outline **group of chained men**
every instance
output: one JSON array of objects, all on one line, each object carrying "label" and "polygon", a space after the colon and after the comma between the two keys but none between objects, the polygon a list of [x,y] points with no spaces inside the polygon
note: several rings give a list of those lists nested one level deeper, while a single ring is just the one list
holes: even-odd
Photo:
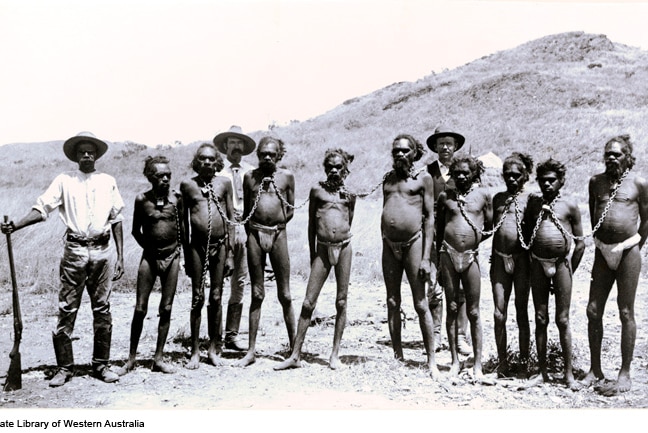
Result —
[{"label": "group of chained men", "polygon": [[[107,150],[108,144],[86,131],[64,141],[63,152],[79,169],[60,174],[21,221],[2,223],[2,231],[7,234],[46,219],[56,208],[68,231],[60,267],[59,315],[53,341],[58,369],[48,384],[54,387],[63,385],[73,377],[72,332],[84,289],[88,290],[93,314],[94,343],[92,361],[93,375],[106,383],[114,382],[135,368],[138,345],[154,282],[161,279],[158,337],[151,371],[174,373],[174,368],[163,360],[182,255],[192,287],[190,322],[192,351],[185,367],[192,370],[200,367],[200,325],[207,287],[208,363],[223,366],[222,348],[247,352],[234,365],[244,367],[254,364],[268,258],[275,277],[291,352],[274,370],[301,367],[301,350],[322,286],[333,268],[337,283],[334,337],[329,363],[331,369],[340,368],[339,347],[346,322],[348,290],[352,258],[351,229],[357,197],[369,195],[350,191],[344,183],[354,156],[339,148],[326,150],[323,163],[326,179],[310,189],[308,235],[311,268],[301,312],[296,324],[290,289],[290,262],[285,225],[294,217],[295,175],[278,164],[286,152],[283,140],[265,135],[258,143],[235,126],[197,148],[191,164],[196,176],[182,181],[179,192],[172,190],[169,160],[163,156],[147,157],[143,169],[152,189],[138,195],[134,204],[132,234],[143,250],[137,276],[137,299],[132,322],[128,361],[116,371],[109,367],[112,324],[109,300],[112,282],[123,276],[123,202],[113,177],[95,170],[95,163]],[[491,277],[499,378],[508,376],[506,323],[509,298],[514,291],[521,363],[529,361],[530,331],[527,308],[531,292],[535,311],[535,333],[539,374],[528,380],[529,386],[549,380],[547,352],[548,303],[553,293],[564,364],[564,381],[573,391],[588,385],[607,396],[631,390],[630,370],[636,335],[634,303],[641,266],[640,250],[648,236],[648,181],[632,172],[635,160],[629,135],[612,137],[604,146],[605,171],[589,180],[589,206],[595,250],[587,312],[591,368],[579,382],[573,375],[570,313],[572,278],[584,254],[585,244],[578,201],[561,195],[566,173],[565,164],[550,158],[535,167],[540,193],[530,193],[523,188],[533,173],[532,157],[515,151],[504,160],[502,172],[506,189],[491,196],[480,180],[485,168],[480,160],[459,151],[466,141],[461,134],[440,126],[425,142],[439,158],[421,169],[414,168],[426,150],[411,134],[399,134],[392,143],[393,168],[382,178],[382,266],[387,296],[388,325],[395,359],[404,360],[401,336],[401,284],[404,272],[407,276],[426,351],[429,374],[435,380],[444,380],[435,361],[436,346],[440,346],[444,297],[451,363],[448,376],[454,383],[462,368],[460,356],[471,354],[466,338],[468,325],[472,344],[474,382],[493,383],[482,370],[482,329],[480,317],[481,276],[478,255],[479,243],[492,236]],[[616,380],[606,381],[601,366],[604,308],[614,282],[618,290],[622,363]],[[246,273],[251,283],[248,346],[244,348],[238,338]],[[227,276],[231,285],[223,336],[222,293]],[[256,168],[241,158],[256,150],[259,163]]]}]

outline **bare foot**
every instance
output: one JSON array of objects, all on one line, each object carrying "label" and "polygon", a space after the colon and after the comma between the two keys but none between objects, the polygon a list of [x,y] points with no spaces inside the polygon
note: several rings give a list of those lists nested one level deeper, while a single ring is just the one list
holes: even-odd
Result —
[{"label": "bare foot", "polygon": [[123,376],[130,372],[134,369],[136,363],[135,360],[128,360],[125,365],[121,367],[115,371],[119,376]]},{"label": "bare foot", "polygon": [[485,385],[494,385],[497,383],[496,382],[493,378],[485,376],[481,370],[474,372],[474,376],[473,379],[474,383]]},{"label": "bare foot", "polygon": [[342,364],[338,356],[334,356],[332,354],[329,360],[329,365],[330,369],[335,370],[337,370]]},{"label": "bare foot", "polygon": [[185,366],[185,368],[192,370],[194,370],[199,368],[200,358],[200,354],[198,353],[193,355],[192,355],[189,361]]},{"label": "bare foot", "polygon": [[435,381],[439,380],[441,378],[441,374],[436,365],[436,363],[428,368],[430,377]]},{"label": "bare foot", "polygon": [[510,372],[508,363],[504,360],[499,363],[496,370],[498,379],[499,378],[506,378],[510,377]]},{"label": "bare foot", "polygon": [[300,360],[291,357],[277,365],[272,368],[277,371],[295,368],[301,368],[302,366]]},{"label": "bare foot", "polygon": [[168,364],[161,361],[154,361],[151,370],[153,372],[160,372],[166,374],[171,374],[175,373],[175,369],[173,368]]},{"label": "bare foot", "polygon": [[582,389],[583,388],[583,384],[577,381],[572,377],[573,378],[566,378],[565,381],[566,385],[570,390],[574,391],[578,391]]},{"label": "bare foot", "polygon": [[458,377],[459,372],[461,368],[460,362],[459,364],[458,362],[452,364],[449,372],[449,376],[455,378],[453,377]]},{"label": "bare foot", "polygon": [[594,372],[590,370],[586,375],[580,382],[582,386],[587,387],[597,384],[600,381],[605,379],[603,375],[598,376]]},{"label": "bare foot", "polygon": [[596,391],[601,395],[609,397],[617,395],[621,393],[629,391],[631,389],[632,383],[629,374],[625,373],[619,373],[619,378],[615,381],[609,382],[596,387]]},{"label": "bare foot", "polygon": [[517,388],[519,390],[524,390],[541,384],[545,383],[545,380],[542,374],[538,374],[538,375],[531,377],[530,379],[526,381]]},{"label": "bare foot", "polygon": [[221,366],[225,365],[223,360],[219,355],[219,353],[218,353],[210,351],[208,353],[208,359],[210,363],[214,366]]},{"label": "bare foot", "polygon": [[238,367],[246,367],[256,362],[255,354],[253,353],[248,352],[245,357],[239,360],[233,364],[233,366]]}]

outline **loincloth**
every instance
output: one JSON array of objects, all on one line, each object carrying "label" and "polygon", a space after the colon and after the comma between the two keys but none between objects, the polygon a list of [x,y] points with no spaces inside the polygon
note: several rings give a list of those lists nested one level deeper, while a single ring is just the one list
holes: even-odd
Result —
[{"label": "loincloth", "polygon": [[285,223],[281,223],[274,226],[269,226],[263,225],[253,221],[249,221],[249,229],[257,233],[257,238],[262,249],[266,253],[271,252],[277,237],[280,232],[285,229],[286,226]]},{"label": "loincloth", "polygon": [[161,274],[166,272],[174,262],[175,260],[179,259],[180,255],[180,248],[176,248],[169,251],[161,250],[143,251],[143,257],[148,261],[150,265],[155,265],[155,270],[157,274]]},{"label": "loincloth", "polygon": [[557,270],[558,262],[566,259],[566,257],[560,257],[542,258],[537,256],[532,252],[530,252],[531,257],[540,263],[543,269],[543,271],[546,277],[551,278],[555,275]]},{"label": "loincloth", "polygon": [[525,253],[509,254],[505,254],[493,248],[492,252],[501,257],[504,265],[505,273],[512,275],[515,270],[515,262],[520,255]]},{"label": "loincloth", "polygon": [[402,261],[403,255],[406,251],[407,252],[414,242],[420,238],[422,234],[422,230],[419,230],[407,241],[398,242],[392,241],[383,234],[382,238],[384,242],[388,245],[395,257],[398,261]]},{"label": "loincloth", "polygon": [[457,273],[461,273],[465,271],[476,259],[478,254],[478,250],[468,250],[460,252],[451,246],[444,240],[441,247],[440,252],[448,254],[450,258],[454,268]]},{"label": "loincloth", "polygon": [[608,244],[604,243],[595,237],[594,240],[595,245],[599,250],[603,256],[608,266],[612,270],[616,270],[618,267],[622,259],[624,251],[629,249],[639,244],[641,237],[638,233],[620,243]]},{"label": "loincloth", "polygon": [[351,235],[349,238],[342,241],[336,242],[329,242],[318,240],[317,239],[317,243],[327,249],[328,258],[330,266],[335,266],[338,262],[339,257],[341,250],[349,244],[351,240]]}]

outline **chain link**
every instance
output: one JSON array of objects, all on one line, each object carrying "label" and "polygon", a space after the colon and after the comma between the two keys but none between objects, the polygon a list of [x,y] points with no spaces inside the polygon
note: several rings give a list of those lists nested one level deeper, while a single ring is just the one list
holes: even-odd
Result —
[{"label": "chain link", "polygon": [[[548,206],[543,204],[537,219],[530,239],[528,244],[525,243],[522,234],[519,217],[519,209],[516,202],[516,220],[518,227],[518,234],[519,232],[521,246],[526,250],[530,250],[537,235],[540,226],[544,216],[545,207],[548,207],[550,213],[553,214],[553,209],[556,203],[561,196],[560,191]],[[562,226],[560,226],[559,229],[560,230]]]},{"label": "chain link", "polygon": [[[502,217],[498,222],[496,226],[491,230],[486,231],[481,228],[477,227],[476,225],[468,215],[465,209],[465,200],[468,195],[475,189],[480,185],[477,183],[473,183],[467,192],[464,195],[457,191],[457,198],[458,206],[460,210],[461,214],[468,224],[475,232],[479,233],[483,236],[489,236],[495,233],[501,227],[507,217],[505,212]],[[507,199],[506,208],[510,205],[510,199],[511,198]],[[517,194],[512,198],[515,199],[519,193],[515,193]]]},{"label": "chain link", "polygon": [[211,201],[215,200],[213,188],[211,181],[204,187],[207,189],[208,196],[207,197],[208,223],[207,226],[207,241],[205,251],[205,256],[203,270],[201,278],[201,291],[203,291],[205,286],[207,276],[209,268],[209,249],[211,241],[211,232],[212,218]]},{"label": "chain link", "polygon": [[270,178],[270,182],[273,186],[276,194],[280,200],[285,206],[295,210],[302,208],[309,200],[309,198],[307,198],[304,202],[297,206],[294,205],[289,203],[285,197],[279,192],[279,189],[276,184],[274,176]]},{"label": "chain link", "polygon": [[249,213],[246,218],[240,221],[234,221],[229,219],[224,211],[221,207],[219,202],[215,201],[216,206],[219,213],[222,218],[228,225],[239,226],[245,225],[253,216],[260,200],[261,195],[264,191],[263,190],[263,186],[266,182],[271,180],[271,178],[266,177],[263,178],[259,187],[259,193],[257,193],[251,209]]},{"label": "chain link", "polygon": [[616,182],[613,188],[608,201],[601,216],[595,226],[593,227],[591,235],[593,236],[598,230],[604,221],[615,198],[621,185],[629,173],[629,169],[626,169],[623,173],[618,182]]}]

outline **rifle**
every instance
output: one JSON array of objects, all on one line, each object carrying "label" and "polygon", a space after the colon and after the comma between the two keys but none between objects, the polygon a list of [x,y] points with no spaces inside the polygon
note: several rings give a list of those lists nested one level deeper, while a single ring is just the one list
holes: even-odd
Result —
[{"label": "rifle", "polygon": [[[10,233],[6,233],[9,262],[12,284],[12,294],[14,326],[14,343],[11,351],[9,355],[11,360],[4,387],[4,391],[10,391],[22,389],[22,379],[21,356],[19,349],[22,335],[23,326],[20,307],[18,290],[14,265],[11,238]],[[9,222],[9,218],[5,214],[4,219],[5,224]]]}]

